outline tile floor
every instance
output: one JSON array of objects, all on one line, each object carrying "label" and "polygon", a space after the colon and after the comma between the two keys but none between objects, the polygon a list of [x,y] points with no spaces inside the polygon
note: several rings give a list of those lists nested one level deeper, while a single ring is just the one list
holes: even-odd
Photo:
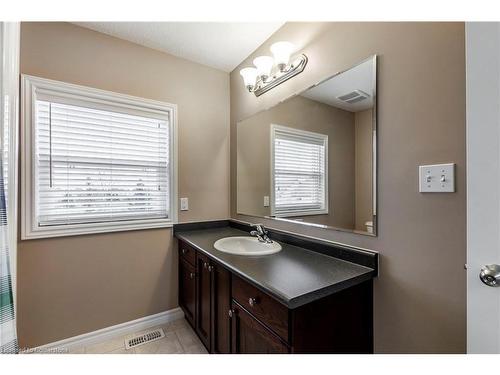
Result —
[{"label": "tile floor", "polygon": [[[148,328],[149,329],[124,336],[115,338],[105,342],[84,347],[70,349],[68,354],[183,354],[207,354],[207,351],[190,326],[184,318],[161,326]],[[124,343],[125,339],[138,335],[144,332],[158,328],[162,327],[166,337],[161,339],[127,350]]]}]

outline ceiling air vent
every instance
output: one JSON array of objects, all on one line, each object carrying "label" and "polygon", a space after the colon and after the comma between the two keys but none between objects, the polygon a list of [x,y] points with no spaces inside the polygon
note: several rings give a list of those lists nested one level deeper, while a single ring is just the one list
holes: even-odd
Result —
[{"label": "ceiling air vent", "polygon": [[368,98],[369,96],[368,94],[361,90],[355,90],[351,92],[337,97],[340,100],[347,103],[352,104],[362,101]]},{"label": "ceiling air vent", "polygon": [[165,337],[165,335],[162,328],[154,330],[144,333],[139,336],[128,339],[125,340],[125,345],[126,349],[130,349],[150,342],[155,341],[164,337]]}]

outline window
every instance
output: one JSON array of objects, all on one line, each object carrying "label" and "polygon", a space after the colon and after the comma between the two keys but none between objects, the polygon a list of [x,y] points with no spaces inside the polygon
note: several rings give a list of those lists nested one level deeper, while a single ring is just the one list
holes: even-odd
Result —
[{"label": "window", "polygon": [[175,222],[175,133],[176,109],[174,105],[58,82],[23,75],[23,124],[24,128],[23,171],[23,239],[168,226]]},{"label": "window", "polygon": [[328,160],[328,136],[321,134],[291,128],[277,125],[271,125],[271,145],[272,149],[271,166],[271,191],[273,195],[272,199],[271,214],[278,217],[285,217],[322,214],[328,214],[328,190],[327,186],[328,176],[327,170]]}]

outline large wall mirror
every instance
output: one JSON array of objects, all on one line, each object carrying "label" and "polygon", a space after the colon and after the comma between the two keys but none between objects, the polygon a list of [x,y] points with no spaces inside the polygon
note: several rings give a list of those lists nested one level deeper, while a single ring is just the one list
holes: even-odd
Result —
[{"label": "large wall mirror", "polygon": [[239,214],[287,220],[310,225],[371,235],[376,235],[376,55],[348,69],[339,73],[300,93],[291,97],[275,106],[237,123],[237,210]]}]

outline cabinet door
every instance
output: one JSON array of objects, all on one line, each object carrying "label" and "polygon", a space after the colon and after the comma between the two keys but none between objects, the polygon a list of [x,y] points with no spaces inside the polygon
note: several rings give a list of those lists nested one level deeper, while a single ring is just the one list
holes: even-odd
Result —
[{"label": "cabinet door", "polygon": [[207,348],[210,348],[211,311],[211,282],[210,263],[207,257],[197,252],[196,261],[197,274],[196,313],[196,331],[200,339]]},{"label": "cabinet door", "polygon": [[288,347],[273,333],[239,305],[233,301],[232,304],[232,330],[231,328],[232,338],[231,343],[232,353],[243,354],[273,354],[288,353]]},{"label": "cabinet door", "polygon": [[195,314],[196,292],[196,276],[194,267],[184,260],[180,258],[179,263],[179,305],[183,310],[185,314],[186,319],[194,328],[195,320]]},{"label": "cabinet door", "polygon": [[231,274],[223,267],[212,262],[210,270],[212,278],[212,309],[211,352],[225,354],[230,353],[230,319],[228,313],[231,307],[231,292],[230,288],[231,284]]}]

